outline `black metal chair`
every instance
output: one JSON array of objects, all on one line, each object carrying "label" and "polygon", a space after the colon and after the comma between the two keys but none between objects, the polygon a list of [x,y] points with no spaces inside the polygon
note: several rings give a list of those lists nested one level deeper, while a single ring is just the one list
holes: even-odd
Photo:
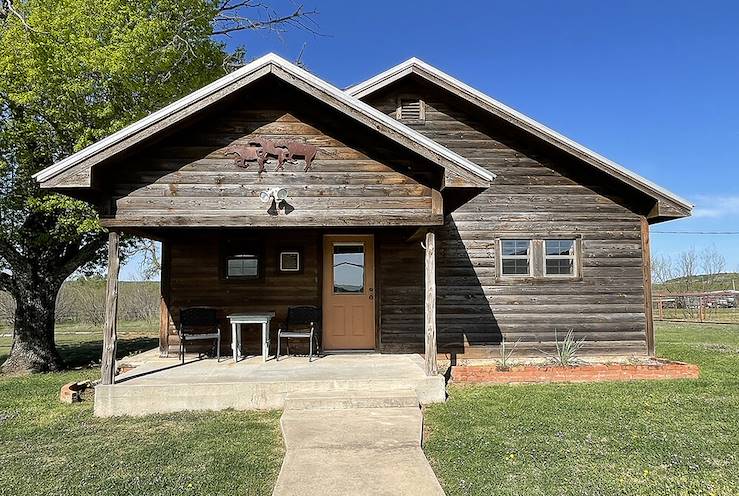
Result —
[{"label": "black metal chair", "polygon": [[203,340],[215,340],[215,352],[218,362],[220,362],[221,331],[219,322],[218,322],[216,309],[211,307],[189,307],[180,310],[180,321],[178,332],[180,343],[180,353],[181,361],[184,365],[185,346],[187,342]]},{"label": "black metal chair", "polygon": [[313,306],[297,306],[288,308],[287,319],[285,323],[279,326],[277,337],[278,338],[276,360],[279,360],[281,347],[281,339],[285,337],[287,346],[287,354],[290,355],[289,344],[289,339],[294,338],[309,339],[309,362],[312,361],[313,352],[315,343],[317,353],[320,353],[319,339],[321,315],[321,311],[319,307]]}]

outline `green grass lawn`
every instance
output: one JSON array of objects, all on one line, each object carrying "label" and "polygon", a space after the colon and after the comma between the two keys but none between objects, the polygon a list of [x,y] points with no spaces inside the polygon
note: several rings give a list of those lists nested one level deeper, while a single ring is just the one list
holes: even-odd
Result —
[{"label": "green grass lawn", "polygon": [[[698,380],[572,385],[450,387],[450,402],[428,408],[426,418],[428,440],[425,449],[449,496],[473,494],[548,495],[739,495],[739,327],[686,324],[659,324],[658,329],[659,355],[700,364],[703,376]],[[67,364],[83,368],[67,372],[28,376],[0,376],[0,495],[88,495],[271,494],[284,453],[279,430],[279,412],[188,413],[137,418],[98,419],[92,416],[92,402],[64,406],[58,402],[58,389],[66,382],[97,377],[100,370],[88,364],[100,360],[100,330],[76,326],[60,326],[57,339]],[[147,349],[156,345],[156,325],[129,322],[121,328],[121,354]],[[0,361],[7,352],[10,339],[0,337]]]},{"label": "green grass lawn", "polygon": [[448,495],[739,495],[739,326],[659,323],[657,330],[658,355],[665,357],[700,364],[702,376],[697,380],[659,381],[578,385],[483,386],[451,386],[449,402],[428,408],[426,418],[428,438],[425,450]]},{"label": "green grass lawn", "polygon": [[[188,413],[132,418],[99,419],[92,416],[92,401],[71,405],[59,404],[58,397],[60,387],[67,382],[99,378],[99,369],[87,365],[99,361],[101,348],[100,331],[94,328],[61,325],[56,333],[60,352],[68,365],[85,368],[68,372],[22,376],[0,376],[0,495],[220,495],[225,494],[270,495],[284,454],[279,427],[279,412],[244,412]],[[156,327],[143,323],[124,323],[120,328],[119,355],[156,347]],[[0,362],[9,351],[10,338],[0,338]]]}]

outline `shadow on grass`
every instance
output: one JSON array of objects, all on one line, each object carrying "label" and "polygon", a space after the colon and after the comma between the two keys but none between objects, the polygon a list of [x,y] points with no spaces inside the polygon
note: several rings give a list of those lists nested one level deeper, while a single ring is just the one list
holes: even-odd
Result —
[{"label": "shadow on grass", "polygon": [[[61,344],[57,346],[59,352],[64,362],[65,368],[85,367],[94,364],[99,365],[102,354],[102,341],[94,340],[96,341],[86,341],[78,343]],[[158,339],[149,337],[138,337],[127,339],[118,339],[116,358],[121,358],[131,354],[146,351],[158,346]]]},{"label": "shadow on grass", "polygon": [[[72,343],[61,343],[57,344],[57,350],[62,358],[65,369],[72,369],[82,367],[95,367],[99,366],[102,354],[102,340],[90,340]],[[131,354],[137,353],[149,350],[158,346],[158,338],[148,337],[134,337],[136,338],[119,339],[117,349],[116,357],[121,358]],[[2,363],[8,358],[8,353],[2,353],[0,356],[0,363]]]}]

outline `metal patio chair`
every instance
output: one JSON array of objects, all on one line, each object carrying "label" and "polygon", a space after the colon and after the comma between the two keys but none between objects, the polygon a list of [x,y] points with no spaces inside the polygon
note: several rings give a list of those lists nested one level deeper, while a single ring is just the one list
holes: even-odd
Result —
[{"label": "metal patio chair", "polygon": [[309,362],[312,361],[314,346],[315,343],[317,353],[320,353],[319,338],[321,314],[320,308],[315,306],[297,306],[288,308],[287,319],[285,323],[280,325],[277,336],[277,349],[276,360],[279,360],[281,347],[281,339],[285,337],[287,348],[287,355],[290,356],[289,343],[289,339],[300,338],[309,340]]},{"label": "metal patio chair", "polygon": [[215,352],[218,362],[220,361],[221,330],[217,315],[216,309],[211,307],[189,307],[180,310],[180,324],[178,329],[178,333],[180,340],[180,346],[179,351],[182,363],[184,364],[185,344],[192,341],[211,340],[215,340]]}]

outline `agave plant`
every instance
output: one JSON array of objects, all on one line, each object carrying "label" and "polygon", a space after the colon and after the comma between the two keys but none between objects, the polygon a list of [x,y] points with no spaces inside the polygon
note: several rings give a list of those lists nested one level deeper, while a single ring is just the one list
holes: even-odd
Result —
[{"label": "agave plant", "polygon": [[575,339],[574,334],[574,330],[570,329],[562,341],[559,340],[556,329],[555,330],[555,342],[556,354],[544,353],[556,364],[563,367],[575,365],[581,361],[578,356],[579,351],[585,345],[585,338],[578,340]]},{"label": "agave plant", "polygon": [[500,356],[499,363],[499,367],[503,369],[508,369],[510,366],[510,359],[519,343],[520,339],[516,341],[510,349],[508,348],[507,343],[505,337],[501,337],[501,343],[499,349]]}]

